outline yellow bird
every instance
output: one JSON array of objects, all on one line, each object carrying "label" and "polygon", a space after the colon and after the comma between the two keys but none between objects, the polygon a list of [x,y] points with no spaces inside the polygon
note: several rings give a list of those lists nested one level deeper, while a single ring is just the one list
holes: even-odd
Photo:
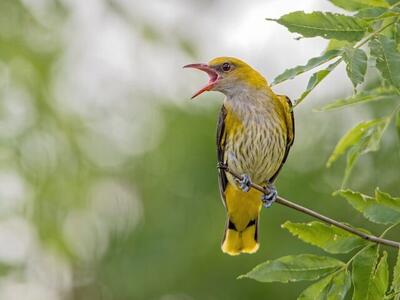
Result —
[{"label": "yellow bird", "polygon": [[[207,64],[191,64],[183,67],[198,69],[205,72],[209,75],[209,81],[207,85],[196,93],[193,98],[206,91],[220,91],[226,96],[219,116],[217,132],[217,153],[218,163],[227,165],[232,171],[242,175],[242,179],[238,180],[220,168],[219,173],[219,184],[221,196],[227,212],[227,220],[221,248],[223,252],[232,255],[237,255],[241,253],[254,253],[259,249],[258,236],[258,226],[259,216],[262,206],[268,207],[275,201],[277,193],[273,183],[287,158],[291,146],[294,140],[294,119],[290,100],[287,96],[276,95],[271,89],[267,81],[261,74],[244,62],[238,59],[230,57],[220,57],[212,60]],[[264,186],[269,193],[265,195],[254,189],[250,189],[251,182]]]}]

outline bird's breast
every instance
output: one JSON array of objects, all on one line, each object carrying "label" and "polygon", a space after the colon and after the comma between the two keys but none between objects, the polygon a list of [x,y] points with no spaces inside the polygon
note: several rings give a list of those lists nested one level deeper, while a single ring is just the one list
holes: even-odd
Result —
[{"label": "bird's breast", "polygon": [[[263,184],[271,178],[279,168],[284,156],[286,145],[286,129],[284,123],[279,119],[279,115],[271,111],[266,110],[261,112],[255,112],[242,115],[235,120],[237,124],[234,123],[227,127],[224,158],[230,168],[237,173],[249,175],[254,183]],[[234,181],[231,177],[230,181]]]}]

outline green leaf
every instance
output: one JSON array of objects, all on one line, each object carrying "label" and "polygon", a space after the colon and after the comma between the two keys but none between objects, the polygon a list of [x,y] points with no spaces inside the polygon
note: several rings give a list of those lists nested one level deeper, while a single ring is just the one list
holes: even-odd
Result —
[{"label": "green leaf", "polygon": [[352,264],[352,277],[354,289],[353,294],[352,300],[366,300],[369,292],[371,276],[375,267],[377,261],[378,255],[378,246],[374,245],[366,248],[358,255],[355,258]]},{"label": "green leaf", "polygon": [[345,189],[347,190],[339,190],[334,193],[334,196],[339,195],[346,199],[349,203],[354,208],[360,212],[364,212],[366,208],[373,204],[374,198],[371,197],[358,192],[353,191],[349,189]]},{"label": "green leaf", "polygon": [[306,37],[314,37],[319,36],[328,39],[332,39],[352,41],[360,40],[363,36],[368,27],[368,23],[361,19],[356,17],[337,14],[326,12],[328,13],[319,12],[307,13],[300,11],[296,11],[283,16],[277,20],[271,19],[266,19],[275,21],[288,28],[289,31],[298,33]]},{"label": "green leaf", "polygon": [[400,212],[392,208],[384,203],[380,203],[373,198],[363,194],[355,192],[348,189],[346,190],[340,190],[334,193],[335,195],[339,195],[345,198],[351,206],[363,214],[364,217],[373,222],[381,224],[394,224],[400,221]]},{"label": "green leaf", "polygon": [[375,7],[389,7],[389,5],[386,1],[382,0],[328,0],[331,2],[335,5],[346,10],[351,11],[356,11],[364,8]]},{"label": "green leaf", "polygon": [[384,299],[384,297],[388,288],[389,273],[387,259],[387,252],[385,251],[371,277],[368,292],[366,299]]},{"label": "green leaf", "polygon": [[330,253],[336,254],[339,253],[346,253],[358,247],[366,245],[366,241],[355,235],[334,226],[315,221],[308,223],[294,223],[287,221],[281,226],[286,229],[292,234],[302,240],[313,245],[321,248]]},{"label": "green leaf", "polygon": [[363,50],[354,48],[345,48],[343,55],[344,60],[346,63],[346,71],[348,76],[352,82],[354,87],[355,87],[359,84],[363,83],[367,68],[367,56]]},{"label": "green leaf", "polygon": [[343,188],[348,179],[355,164],[360,156],[369,152],[373,151],[377,151],[379,148],[380,141],[382,137],[385,130],[390,122],[390,117],[387,118],[379,119],[381,122],[375,125],[364,132],[359,140],[352,146],[348,152],[347,156],[347,160],[344,177],[342,184]]},{"label": "green leaf", "polygon": [[282,74],[279,75],[273,80],[272,85],[274,85],[293,78],[298,75],[310,70],[320,65],[325,63],[334,58],[340,55],[343,52],[340,50],[330,50],[332,51],[328,51],[324,54],[318,57],[311,58],[305,65],[297,66],[297,67],[285,70]]},{"label": "green leaf", "polygon": [[315,111],[329,111],[353,105],[367,103],[367,102],[383,100],[390,99],[395,99],[399,97],[395,90],[390,88],[379,87],[369,91],[364,91],[347,98],[337,100],[322,107],[318,109],[315,109]]},{"label": "green leaf", "polygon": [[400,53],[397,49],[395,41],[383,35],[379,35],[378,37],[373,39],[369,42],[369,46],[371,51],[371,55],[376,58],[376,66],[379,71],[384,79],[390,84],[396,87],[396,88],[400,88]]},{"label": "green leaf", "polygon": [[329,257],[325,257],[308,254],[303,254],[299,255],[282,257],[275,260],[267,261],[257,266],[248,273],[239,277],[240,278],[250,278],[262,282],[283,282],[283,283],[300,281],[303,280],[315,280],[338,269],[339,267],[343,267],[344,263],[336,259]]},{"label": "green leaf", "polygon": [[335,161],[351,147],[356,145],[360,143],[364,139],[361,149],[357,149],[357,153],[362,154],[371,151],[376,151],[379,142],[384,129],[388,123],[388,118],[383,118],[381,119],[376,119],[368,121],[364,121],[358,124],[347,132],[339,141],[336,146],[333,152],[329,158],[327,162],[327,167],[330,167],[334,161]]},{"label": "green leaf", "polygon": [[345,269],[338,273],[331,274],[310,286],[305,290],[302,293],[298,298],[298,300],[323,300],[327,299],[332,300],[343,300],[345,297],[351,285],[351,277],[349,272]]},{"label": "green leaf", "polygon": [[331,39],[328,44],[325,50],[325,52],[327,52],[331,50],[340,49],[346,47],[353,47],[355,44],[355,42],[351,42],[343,40],[341,40]]},{"label": "green leaf", "polygon": [[301,103],[310,92],[328,75],[340,62],[340,60],[337,60],[337,61],[328,66],[327,68],[316,72],[311,76],[308,82],[306,90],[301,94],[300,98],[296,100],[295,105],[296,106]]},{"label": "green leaf", "polygon": [[[397,256],[397,261],[393,271],[393,278],[391,286],[391,291],[393,292],[400,291],[400,249]],[[399,300],[400,298],[400,294],[399,294],[395,296],[394,300]]]},{"label": "green leaf", "polygon": [[358,18],[374,19],[379,18],[386,14],[389,10],[387,8],[381,7],[370,7],[368,8],[364,8],[359,11],[355,16],[360,17]]},{"label": "green leaf", "polygon": [[375,193],[375,198],[378,203],[384,205],[400,212],[400,198],[396,198],[391,196],[390,194],[380,191],[380,189],[378,188],[376,188]]}]

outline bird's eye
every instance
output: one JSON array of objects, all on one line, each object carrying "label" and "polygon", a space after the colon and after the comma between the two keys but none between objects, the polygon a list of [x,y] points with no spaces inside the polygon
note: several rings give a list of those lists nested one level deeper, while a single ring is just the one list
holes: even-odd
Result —
[{"label": "bird's eye", "polygon": [[222,65],[222,69],[225,73],[226,72],[230,71],[231,67],[232,66],[228,63],[223,63]]}]

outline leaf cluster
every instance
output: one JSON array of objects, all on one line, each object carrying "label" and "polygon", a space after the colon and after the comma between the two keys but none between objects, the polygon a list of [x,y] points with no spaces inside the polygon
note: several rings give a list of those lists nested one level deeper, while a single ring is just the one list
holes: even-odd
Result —
[{"label": "leaf cluster", "polygon": [[[298,298],[302,300],[321,299],[344,299],[353,286],[353,300],[363,299],[392,299],[399,300],[400,284],[400,249],[398,255],[396,265],[390,270],[387,258],[388,254],[377,245],[352,234],[342,229],[316,221],[305,223],[295,223],[288,221],[281,226],[304,242],[317,247],[330,254],[337,254],[354,253],[349,260],[345,262],[336,258],[311,254],[305,254],[285,256],[274,260],[269,260],[257,266],[246,274],[240,276],[239,278],[250,278],[262,282],[280,282],[284,283],[300,281],[315,281],[300,294]],[[372,197],[348,189],[339,191],[335,194],[342,196],[350,205],[372,223],[391,225],[382,233],[381,238],[393,228],[400,223],[400,199],[376,189],[374,197]],[[390,283],[390,271],[393,275]],[[365,229],[358,229],[367,233]]]},{"label": "leaf cluster", "polygon": [[[400,95],[400,0],[330,0],[331,3],[347,12],[342,14],[323,12],[306,13],[301,11],[292,12],[277,19],[266,19],[284,25],[289,31],[300,35],[305,38],[318,37],[329,40],[328,48],[319,56],[311,58],[305,64],[288,69],[274,79],[271,85],[275,85],[317,68],[309,79],[307,86],[294,105],[301,103],[339,64],[344,63],[346,67],[346,73],[354,88],[354,94],[349,97],[336,100],[316,110],[321,111],[329,111],[376,101],[399,101]],[[278,282],[315,281],[299,295],[298,299],[344,299],[352,288],[352,300],[379,299],[400,299],[400,250],[394,266],[389,266],[387,253],[378,245],[342,229],[316,221],[305,223],[296,223],[288,221],[281,226],[302,241],[317,247],[332,255],[341,254],[352,254],[346,262],[330,256],[320,256],[312,254],[291,255],[264,262],[239,278],[250,278],[262,282]],[[388,226],[380,238],[400,223],[400,199],[392,196],[376,187],[375,194],[371,196],[345,188],[352,171],[360,156],[379,149],[383,134],[391,123],[395,123],[400,137],[400,106],[398,102],[389,114],[378,118],[362,121],[347,131],[337,143],[327,162],[327,168],[346,153],[347,161],[342,188],[334,194],[347,200],[349,205],[371,222]],[[374,71],[379,74],[380,84],[374,88],[366,90],[362,88],[368,71]],[[358,227],[358,230],[370,234],[367,230]]]}]

